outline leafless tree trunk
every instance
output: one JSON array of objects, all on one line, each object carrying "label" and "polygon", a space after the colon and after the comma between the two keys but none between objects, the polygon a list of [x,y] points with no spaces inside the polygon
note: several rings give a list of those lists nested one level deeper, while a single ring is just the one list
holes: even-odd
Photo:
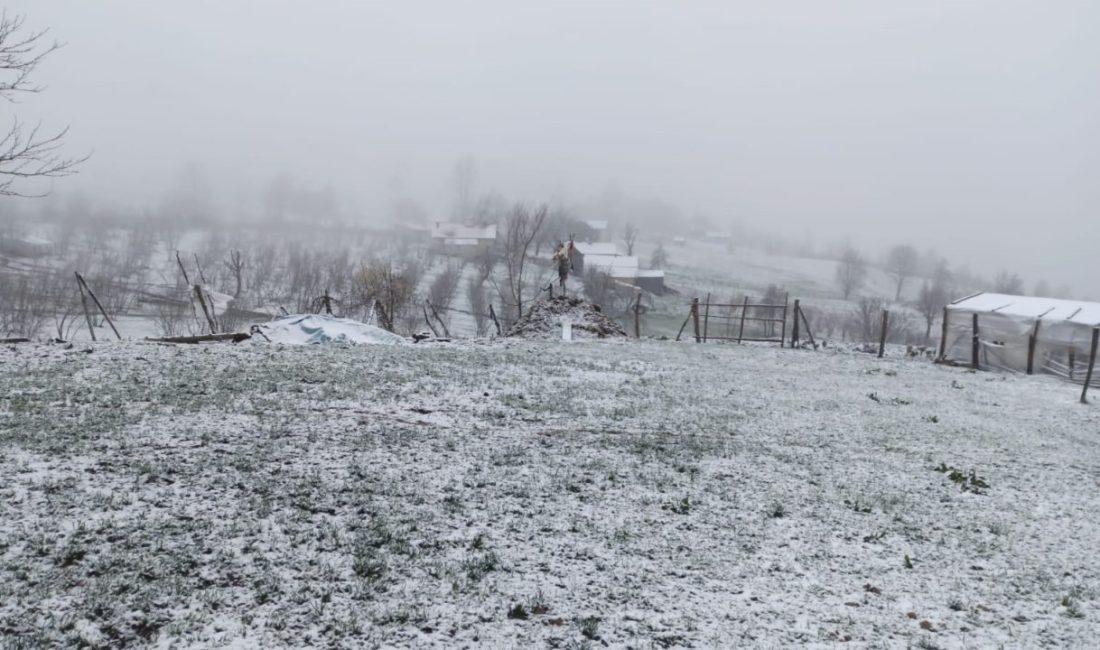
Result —
[{"label": "leafless tree trunk", "polygon": [[548,212],[548,207],[544,204],[533,210],[518,203],[512,210],[506,221],[504,231],[504,259],[507,285],[501,296],[511,309],[515,319],[522,316],[525,303],[525,295],[529,282],[529,255],[532,244],[538,235]]},{"label": "leafless tree trunk", "polygon": [[853,248],[847,248],[840,258],[836,274],[836,278],[845,300],[849,299],[851,295],[863,285],[867,273],[866,262],[860,252]]},{"label": "leafless tree trunk", "polygon": [[638,228],[631,223],[625,225],[623,240],[627,250],[627,255],[631,257],[634,253],[634,250],[638,235]]},{"label": "leafless tree trunk", "polygon": [[235,282],[235,289],[233,295],[235,300],[240,298],[243,287],[243,272],[245,265],[241,252],[238,249],[230,252],[229,258],[223,262],[225,266],[231,274]]}]

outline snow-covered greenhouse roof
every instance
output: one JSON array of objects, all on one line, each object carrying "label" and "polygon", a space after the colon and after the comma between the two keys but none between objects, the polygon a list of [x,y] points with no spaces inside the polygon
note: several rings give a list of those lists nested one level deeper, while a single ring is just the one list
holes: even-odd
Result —
[{"label": "snow-covered greenhouse roof", "polygon": [[1066,321],[1071,323],[1089,326],[1100,326],[1100,303],[1039,297],[1020,296],[994,293],[981,293],[957,301],[948,306],[948,310],[970,313],[995,313],[1014,318],[1032,320],[1040,317],[1045,321]]}]

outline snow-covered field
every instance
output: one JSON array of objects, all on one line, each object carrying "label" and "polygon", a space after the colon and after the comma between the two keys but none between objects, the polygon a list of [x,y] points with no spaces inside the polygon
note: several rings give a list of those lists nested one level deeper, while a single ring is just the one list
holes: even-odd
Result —
[{"label": "snow-covered field", "polygon": [[138,342],[0,347],[0,645],[7,647],[465,647],[472,648],[693,647],[1091,647],[1100,633],[1100,409],[1077,404],[1074,387],[1051,379],[972,373],[919,361],[762,347],[635,342],[563,344],[506,341],[449,346],[177,347]]}]

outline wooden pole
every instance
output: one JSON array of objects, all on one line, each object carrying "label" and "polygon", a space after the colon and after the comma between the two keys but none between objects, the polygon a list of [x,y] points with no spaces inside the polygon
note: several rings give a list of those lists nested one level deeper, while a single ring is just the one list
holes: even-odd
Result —
[{"label": "wooden pole", "polygon": [[91,298],[92,298],[93,302],[100,311],[116,336],[117,340],[121,340],[121,337],[113,322],[95,295],[88,286],[84,279],[78,271],[75,274],[78,281]]},{"label": "wooden pole", "polygon": [[795,298],[794,305],[794,316],[792,328],[791,344],[791,348],[797,348],[799,343],[799,322],[800,300]]},{"label": "wooden pole", "polygon": [[93,342],[97,341],[87,301],[87,297],[82,285],[78,282],[78,289],[80,292],[83,310],[90,335]]},{"label": "wooden pole", "polygon": [[883,313],[880,336],[880,343],[878,353],[878,358],[883,358],[888,329],[889,315],[889,310],[883,310]]},{"label": "wooden pole", "polygon": [[789,301],[789,293],[785,293],[785,300],[783,310],[783,319],[780,340],[781,347],[783,347],[785,343],[787,329],[787,325]]},{"label": "wooden pole", "polygon": [[1100,327],[1094,327],[1092,333],[1090,357],[1088,367],[1081,398],[1081,403],[1087,403],[1087,394],[1093,375],[1098,348],[1098,344],[1100,344]]},{"label": "wooden pole", "polygon": [[1071,381],[1075,379],[1076,352],[1074,347],[1071,346],[1068,351],[1068,374]]},{"label": "wooden pole", "polygon": [[946,306],[943,309],[941,332],[941,339],[939,353],[939,360],[941,361],[945,360],[948,328],[948,310]]},{"label": "wooden pole", "polygon": [[708,340],[709,315],[710,301],[710,294],[708,293],[706,297],[706,301],[704,309],[703,326],[703,340],[704,342]]},{"label": "wooden pole", "polygon": [[1041,323],[1041,319],[1037,319],[1035,325],[1033,332],[1029,337],[1028,346],[1027,373],[1028,375],[1032,375],[1034,371],[1034,358],[1036,350]]},{"label": "wooden pole", "polygon": [[640,308],[641,294],[640,290],[637,294],[636,300],[633,311],[634,313],[634,333],[636,339],[640,339]]},{"label": "wooden pole", "polygon": [[972,358],[971,365],[973,369],[979,369],[980,365],[979,361],[980,343],[979,318],[977,313],[974,313],[972,319]]},{"label": "wooden pole", "polygon": [[741,313],[740,325],[738,337],[738,344],[742,343],[747,312],[748,304],[748,296],[746,295],[743,299],[743,303]]},{"label": "wooden pole", "polygon": [[696,343],[701,343],[702,340],[700,332],[699,313],[699,302],[698,298],[693,298],[692,307],[692,313],[694,328],[694,332]]}]

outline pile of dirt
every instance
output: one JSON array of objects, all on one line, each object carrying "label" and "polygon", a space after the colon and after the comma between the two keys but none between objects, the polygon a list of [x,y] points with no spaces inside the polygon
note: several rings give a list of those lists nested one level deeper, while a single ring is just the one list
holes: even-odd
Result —
[{"label": "pile of dirt", "polygon": [[573,338],[611,338],[626,337],[627,333],[621,326],[602,312],[599,306],[588,303],[578,298],[564,297],[555,297],[537,303],[506,332],[506,336],[537,339],[560,339],[562,335],[562,322],[567,321],[571,323]]}]

